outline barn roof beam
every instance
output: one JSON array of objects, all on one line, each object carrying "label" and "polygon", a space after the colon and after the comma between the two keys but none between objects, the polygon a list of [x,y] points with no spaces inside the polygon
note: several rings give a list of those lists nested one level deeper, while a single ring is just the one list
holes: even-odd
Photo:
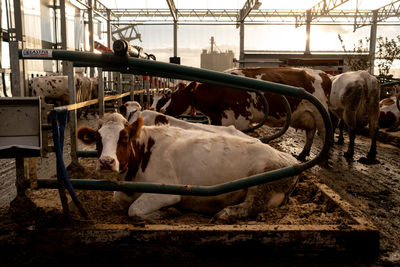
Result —
[{"label": "barn roof beam", "polygon": [[[306,24],[308,22],[306,21],[311,21],[316,18],[323,16],[327,14],[334,9],[339,6],[346,2],[350,1],[348,0],[322,0],[317,4],[310,9],[305,12],[301,15],[296,17],[296,22],[295,27],[299,27]],[[309,16],[306,14],[309,13]]]},{"label": "barn roof beam", "polygon": [[[237,16],[240,11],[239,9],[178,9],[179,24],[192,24],[196,25],[205,24],[222,24],[237,25]],[[132,24],[132,20],[137,24],[168,24],[174,22],[169,9],[111,9],[115,15],[111,22],[114,24],[125,25]],[[295,18],[303,14],[306,10],[295,10],[253,9],[248,15],[244,23],[246,24],[267,25],[295,25],[296,21]],[[372,12],[369,10],[333,10],[327,14],[314,19],[312,24],[321,25],[354,25],[354,17],[357,12],[360,16],[367,17],[372,21]],[[400,15],[397,21],[389,20],[380,22],[379,25],[398,25],[400,21]],[[395,16],[395,12],[390,12],[391,17]]]},{"label": "barn roof beam", "polygon": [[[371,25],[374,23],[383,22],[387,20],[389,18],[395,17],[399,18],[400,16],[400,0],[395,0],[391,2],[391,3],[381,7],[373,11],[368,12],[368,14],[362,13],[357,10],[355,14],[354,25],[354,30],[355,30],[364,26]],[[377,12],[376,17],[374,17],[373,12]]]},{"label": "barn roof beam", "polygon": [[126,25],[123,27],[119,27],[116,25],[113,26],[117,29],[114,29],[112,32],[112,39],[113,41],[117,40],[117,38],[113,35],[117,35],[119,40],[120,39],[124,39],[129,42],[136,39],[139,39],[140,42],[142,42],[141,38],[141,34],[137,32],[136,27],[137,26],[132,24],[130,25]]},{"label": "barn roof beam", "polygon": [[178,15],[176,7],[173,0],[166,0],[170,10],[172,16],[175,22],[176,21],[178,20]]},{"label": "barn roof beam", "polygon": [[261,6],[261,2],[258,2],[258,0],[247,0],[244,5],[242,9],[240,11],[238,15],[237,20],[238,24],[242,22],[244,22],[245,19],[253,9],[257,9]]}]

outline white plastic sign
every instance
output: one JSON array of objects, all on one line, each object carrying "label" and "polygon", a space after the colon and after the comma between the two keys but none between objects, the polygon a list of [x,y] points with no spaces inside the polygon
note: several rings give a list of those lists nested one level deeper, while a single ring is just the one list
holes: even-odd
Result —
[{"label": "white plastic sign", "polygon": [[22,57],[37,58],[51,58],[52,56],[52,50],[50,49],[23,49],[22,52]]}]

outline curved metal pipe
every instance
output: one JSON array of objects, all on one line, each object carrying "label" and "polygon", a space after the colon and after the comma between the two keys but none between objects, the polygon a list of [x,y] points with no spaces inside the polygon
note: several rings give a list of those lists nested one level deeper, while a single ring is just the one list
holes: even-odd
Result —
[{"label": "curved metal pipe", "polygon": [[38,55],[33,51],[20,50],[20,58],[27,59],[39,59],[75,61],[86,61],[97,64],[100,67],[108,67],[123,68],[133,74],[136,72],[145,72],[149,75],[186,80],[195,80],[200,82],[214,84],[241,90],[268,92],[306,99],[313,104],[321,115],[323,120],[326,132],[322,149],[314,158],[306,162],[276,170],[244,178],[224,184],[209,186],[175,185],[165,185],[146,183],[130,182],[129,187],[134,191],[173,194],[208,195],[216,195],[236,190],[242,188],[253,186],[299,174],[303,171],[314,166],[327,157],[330,148],[332,144],[333,136],[332,124],[328,113],[324,106],[312,95],[301,88],[270,82],[232,75],[224,73],[149,60],[145,60],[129,57],[119,57],[108,53],[98,54],[76,51],[54,50],[44,55]]},{"label": "curved metal pipe", "polygon": [[245,128],[247,129],[242,130],[242,132],[246,133],[251,132],[263,126],[267,120],[268,119],[269,111],[269,105],[263,93],[259,92],[260,91],[255,91],[256,95],[257,94],[263,99],[264,103],[264,108],[263,113],[264,111],[264,116],[263,120],[253,127]]},{"label": "curved metal pipe", "polygon": [[285,123],[281,129],[276,133],[270,136],[260,138],[260,139],[263,143],[267,143],[283,135],[288,129],[290,125],[291,119],[291,108],[289,103],[286,97],[281,95],[279,95],[284,106],[286,114],[286,119]]}]

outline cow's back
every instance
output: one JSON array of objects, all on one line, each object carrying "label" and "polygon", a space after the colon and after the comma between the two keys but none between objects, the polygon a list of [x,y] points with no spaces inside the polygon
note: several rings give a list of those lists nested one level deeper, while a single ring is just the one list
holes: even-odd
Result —
[{"label": "cow's back", "polygon": [[137,178],[144,176],[150,179],[153,177],[166,177],[162,179],[167,179],[169,170],[174,170],[173,176],[178,180],[173,181],[167,180],[158,180],[152,182],[189,184],[198,185],[213,185],[230,181],[274,169],[285,167],[291,165],[296,164],[297,160],[290,155],[286,153],[278,151],[268,145],[255,140],[224,134],[195,130],[191,130],[168,126],[159,127],[155,126],[143,126],[140,138],[142,144],[148,144],[151,136],[152,142],[150,159],[146,170],[139,169]]},{"label": "cow's back", "polygon": [[[230,73],[256,79],[298,87],[302,88],[314,96],[328,109],[328,100],[331,89],[331,81],[327,74],[323,71],[303,68],[269,68],[258,67],[254,68],[242,68],[229,70]],[[321,131],[323,126],[322,118],[314,106],[306,100],[290,97],[288,95],[287,99],[292,110],[292,126],[296,128],[305,129],[309,129],[317,127]],[[265,93],[265,96],[268,102],[270,119],[269,120],[269,124],[273,126],[278,126],[282,124],[286,118],[286,112],[279,95],[270,93]],[[305,112],[308,115],[304,116]]]},{"label": "cow's back", "polygon": [[33,95],[42,97],[57,98],[62,97],[68,94],[68,80],[66,76],[42,76],[38,77],[31,78],[30,84],[32,91]]}]

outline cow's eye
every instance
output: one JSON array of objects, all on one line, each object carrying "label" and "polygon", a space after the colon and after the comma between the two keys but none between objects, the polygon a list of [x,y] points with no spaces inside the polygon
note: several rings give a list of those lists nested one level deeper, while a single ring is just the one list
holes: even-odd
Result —
[{"label": "cow's eye", "polygon": [[121,140],[120,138],[121,142],[123,142],[125,143],[129,141],[129,137],[127,136],[123,136],[122,138],[121,136]]}]

